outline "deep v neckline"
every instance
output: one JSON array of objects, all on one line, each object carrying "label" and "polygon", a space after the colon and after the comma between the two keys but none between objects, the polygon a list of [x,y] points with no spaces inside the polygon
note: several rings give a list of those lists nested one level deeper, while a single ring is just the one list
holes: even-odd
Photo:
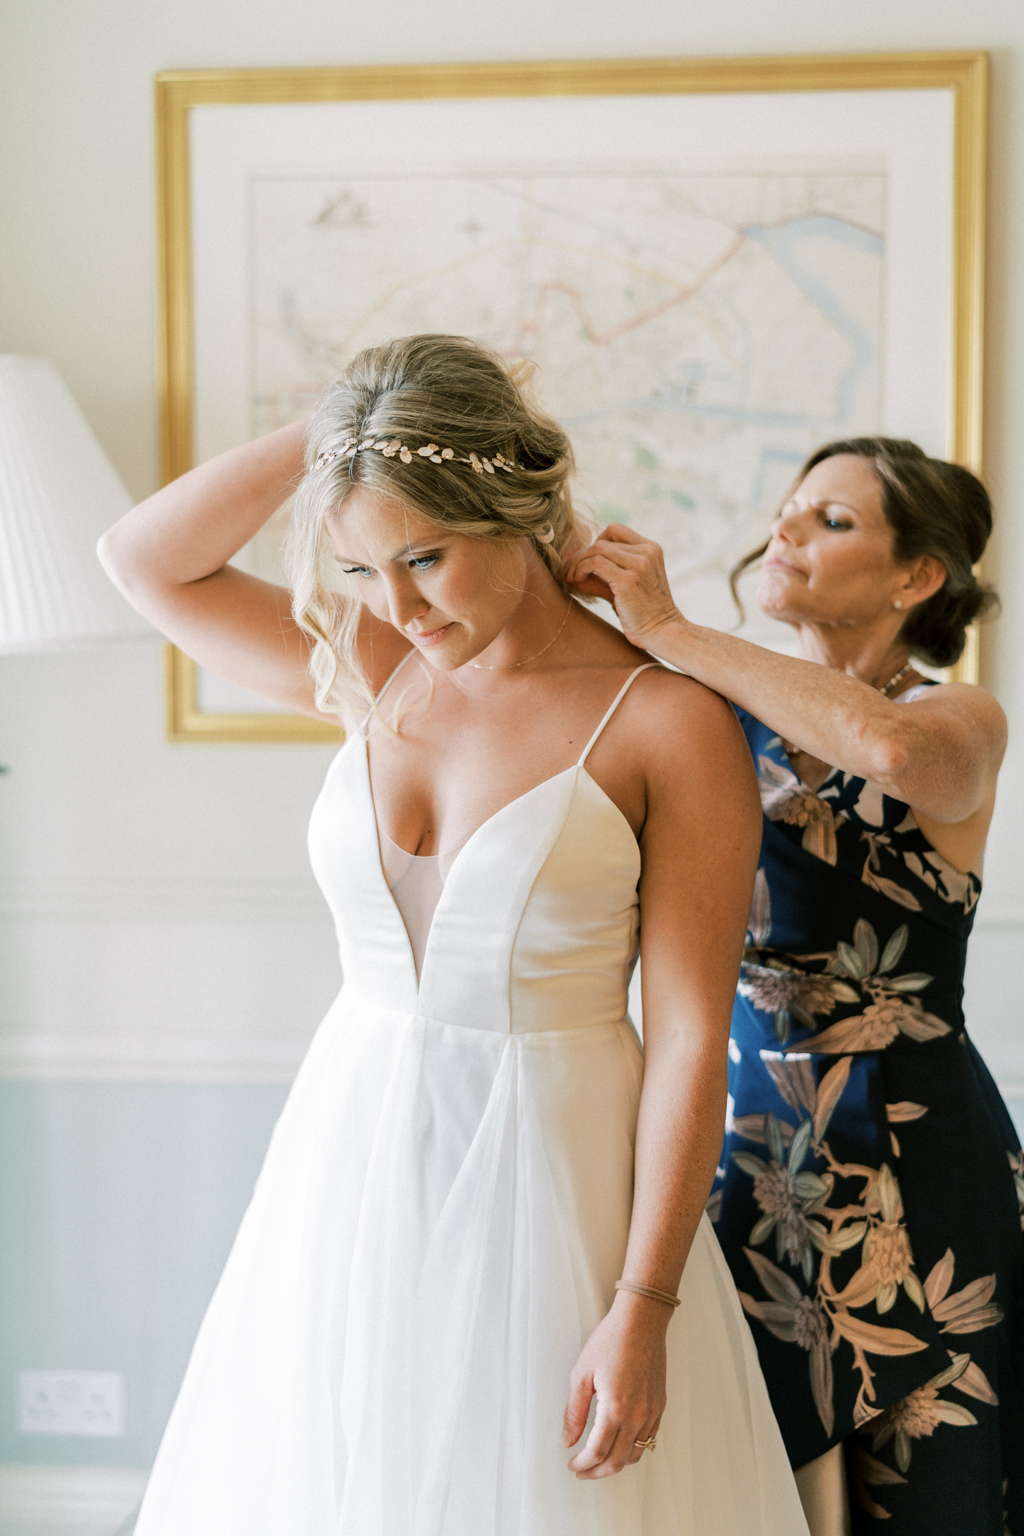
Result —
[{"label": "deep v neckline", "polygon": [[421,971],[416,975],[414,948],[399,906],[387,882],[380,850],[380,833],[370,774],[367,742],[363,738],[363,760],[366,791],[371,813],[376,871],[403,936],[416,981],[417,998],[422,993],[436,925],[443,907],[452,899],[450,895],[458,868],[469,851],[495,822],[507,812],[571,775],[585,777],[626,829],[634,843],[639,846],[635,832],[618,805],[588,771],[583,763],[576,763],[540,782],[506,803],[479,825],[458,850],[448,871],[426,935]]},{"label": "deep v neckline", "polygon": [[[625,827],[634,843],[639,846],[636,834],[619,806],[587,770],[585,761],[637,676],[642,672],[660,666],[658,662],[650,662],[633,669],[606,710],[576,763],[538,783],[506,803],[480,823],[458,849],[449,868],[426,935],[421,971],[416,975],[414,948],[399,906],[387,882],[381,851],[381,829],[374,798],[369,756],[369,740],[364,730],[360,734],[364,780],[371,818],[376,870],[403,935],[416,981],[417,998],[422,992],[438,915],[448,902],[456,873],[465,857],[483,833],[507,812],[541,791],[572,775],[578,780],[582,773]],[[377,699],[383,696],[383,688]]]},{"label": "deep v neckline", "polygon": [[[540,782],[504,804],[477,826],[458,848],[453,857],[445,878],[446,885],[464,852],[487,826],[511,807],[518,804],[539,790],[564,778],[567,774],[579,771],[587,772],[579,762]],[[374,799],[369,759],[368,743],[363,739],[366,779],[370,803],[372,808],[374,829],[379,850],[381,836],[388,836],[381,828]],[[422,857],[411,853],[389,838],[394,846],[410,857]],[[426,857],[441,857],[439,854]],[[611,797],[606,795],[612,805]],[[598,789],[602,788],[593,781]]]},{"label": "deep v neckline", "polygon": [[541,782],[502,806],[475,829],[457,851],[448,870],[424,940],[422,965],[417,973],[414,946],[398,903],[387,881],[380,846],[381,831],[374,800],[367,742],[362,737],[365,786],[370,809],[376,872],[403,937],[414,978],[417,1000],[422,993],[438,917],[445,905],[452,899],[450,894],[460,865],[469,849],[475,845],[481,834],[506,812],[540,791],[573,774],[584,773],[591,781],[633,833],[621,811],[581,764],[575,764]]},{"label": "deep v neckline", "polygon": [[[585,776],[624,824],[632,838],[638,843],[635,832],[619,806],[590,773],[582,762],[577,762],[533,786],[504,804],[477,826],[458,849],[448,869],[444,883],[446,890],[459,863],[467,851],[484,831],[505,812],[520,804],[538,792],[573,774]],[[372,814],[374,837],[378,852],[378,866],[386,887],[387,883],[380,854],[380,839],[382,834],[374,800],[367,742],[363,737],[363,757],[367,792]]]}]

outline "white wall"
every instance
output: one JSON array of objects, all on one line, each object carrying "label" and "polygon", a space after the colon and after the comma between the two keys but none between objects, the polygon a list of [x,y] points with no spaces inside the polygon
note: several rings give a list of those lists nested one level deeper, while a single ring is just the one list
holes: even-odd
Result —
[{"label": "white wall", "polygon": [[[1024,972],[1024,831],[1018,811],[1024,791],[1024,388],[1024,241],[1024,6],[1013,0],[662,0],[519,0],[516,5],[457,0],[5,0],[0,41],[0,349],[53,358],[130,489],[141,498],[156,485],[155,287],[152,75],[160,69],[507,59],[988,48],[993,60],[986,467],[1000,522],[987,572],[1002,588],[1006,613],[985,641],[984,674],[1008,709],[1013,728],[970,968],[969,1022],[1004,1083],[1024,1089],[1024,1054],[1015,1006],[1017,977]],[[144,642],[120,650],[0,662],[0,757],[14,768],[0,789],[0,1076],[253,1084],[286,1078],[337,979],[330,930],[306,870],[303,828],[328,755],[321,747],[172,746],[163,741],[160,647]]]}]

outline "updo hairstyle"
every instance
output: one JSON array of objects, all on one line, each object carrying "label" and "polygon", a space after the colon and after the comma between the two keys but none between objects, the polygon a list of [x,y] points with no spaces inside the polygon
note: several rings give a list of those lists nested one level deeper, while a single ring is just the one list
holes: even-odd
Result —
[{"label": "updo hairstyle", "polygon": [[[403,338],[361,352],[327,391],[310,425],[306,450],[306,473],[295,498],[286,553],[295,621],[312,642],[311,668],[319,709],[338,713],[354,694],[372,709],[372,694],[355,649],[360,604],[356,591],[339,593],[337,571],[325,521],[357,485],[412,508],[444,530],[483,539],[527,539],[566,593],[564,552],[575,542],[588,543],[593,535],[573,507],[568,484],[575,467],[570,441],[557,423],[538,408],[526,389],[533,365],[511,364],[465,337],[427,334]],[[436,462],[415,452],[430,443],[452,450],[458,458],[503,459],[515,468],[488,473],[451,458]],[[409,463],[370,448],[346,456],[347,443],[398,439],[413,452]],[[337,454],[318,466],[322,454]]]},{"label": "updo hairstyle", "polygon": [[[836,455],[851,455],[869,460],[880,482],[884,514],[893,531],[893,558],[906,564],[925,554],[937,559],[946,571],[945,581],[936,593],[910,610],[899,633],[909,652],[933,667],[947,667],[958,661],[965,647],[967,626],[999,605],[994,588],[978,583],[972,569],[982,556],[992,529],[992,509],[988,492],[976,475],[960,465],[928,457],[920,447],[908,440],[879,437],[866,437],[830,442],[814,452],[800,470],[793,491],[816,465]],[[737,577],[766,552],[768,541],[736,564],[729,577],[735,597]]]}]

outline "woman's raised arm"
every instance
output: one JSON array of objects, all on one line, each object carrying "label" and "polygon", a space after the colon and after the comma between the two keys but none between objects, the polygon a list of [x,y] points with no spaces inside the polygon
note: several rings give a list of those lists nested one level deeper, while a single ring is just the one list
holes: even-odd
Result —
[{"label": "woman's raised arm", "polygon": [[[224,453],[175,480],[132,510],[101,538],[97,552],[105,570],[131,604],[192,658],[220,675],[293,710],[320,718],[308,672],[309,645],[292,617],[289,591],[227,565],[296,489],[302,476],[306,422],[299,422]],[[362,656],[375,686],[379,685],[408,648],[408,641],[364,611],[360,632]]]},{"label": "woman's raised arm", "polygon": [[875,783],[887,794],[910,805],[919,815],[943,826],[964,822],[975,814],[990,816],[996,777],[1006,745],[1006,719],[996,699],[980,688],[955,683],[933,691],[912,706],[894,704],[868,683],[812,661],[780,655],[743,639],[688,622],[675,605],[667,580],[661,547],[622,525],[613,524],[576,561],[570,575],[579,591],[612,601],[628,639],[752,713],[788,741],[822,762]]}]

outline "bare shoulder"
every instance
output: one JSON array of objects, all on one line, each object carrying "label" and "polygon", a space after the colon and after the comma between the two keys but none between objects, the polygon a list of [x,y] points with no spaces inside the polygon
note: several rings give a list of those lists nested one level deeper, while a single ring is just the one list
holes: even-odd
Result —
[{"label": "bare shoulder", "polygon": [[1005,749],[1008,729],[1006,715],[998,700],[987,690],[975,684],[953,682],[927,688],[918,698],[905,702],[909,718],[918,719],[948,720],[952,724],[958,724],[976,734],[992,750],[1001,753]]},{"label": "bare shoulder", "polygon": [[1006,717],[1001,705],[992,693],[979,685],[960,682],[951,682],[924,688],[917,698],[907,701],[906,707],[917,709],[951,709],[984,719],[1005,721]]},{"label": "bare shoulder", "polygon": [[632,644],[616,627],[581,605],[583,619],[577,636],[589,664],[600,668],[647,667],[635,680],[622,706],[624,734],[632,753],[637,754],[649,784],[665,774],[678,786],[684,776],[698,776],[703,772],[752,772],[749,753],[733,707],[720,695],[690,677],[664,666],[655,657]]},{"label": "bare shoulder", "polygon": [[[727,700],[698,681],[658,664],[639,676],[631,691],[635,697],[635,705],[642,707],[652,726],[663,732],[678,732],[709,731],[739,729],[735,712]],[[655,658],[638,651],[639,662],[653,662]]]},{"label": "bare shoulder", "polygon": [[677,787],[682,779],[711,781],[717,776],[754,779],[751,758],[735,712],[726,699],[693,679],[659,666],[643,673],[633,685],[630,712],[634,738],[641,747],[649,780],[657,781],[667,776]]},{"label": "bare shoulder", "polygon": [[733,877],[753,879],[757,850],[760,844],[762,814],[753,762],[734,709],[724,698],[692,679],[660,668],[643,673],[634,686],[633,734],[643,778],[645,811],[640,839],[648,897],[653,869],[674,885],[683,870],[692,872],[705,861],[716,889],[723,889]]}]

